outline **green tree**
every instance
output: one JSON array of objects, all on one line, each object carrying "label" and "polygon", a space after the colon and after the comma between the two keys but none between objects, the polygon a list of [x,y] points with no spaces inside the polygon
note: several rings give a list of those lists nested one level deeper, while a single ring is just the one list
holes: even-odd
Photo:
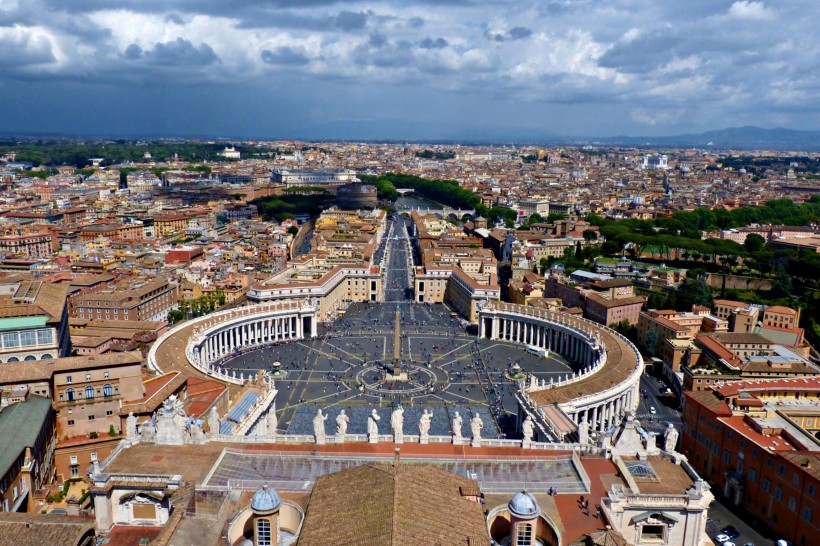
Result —
[{"label": "green tree", "polygon": [[686,278],[679,286],[675,292],[676,298],[676,307],[678,310],[685,311],[691,310],[693,305],[701,305],[710,306],[712,298],[708,287],[703,279]]},{"label": "green tree", "polygon": [[541,269],[541,275],[544,275],[549,267],[549,262],[548,258],[544,257],[543,257],[539,260],[539,264]]},{"label": "green tree", "polygon": [[598,235],[596,231],[591,229],[588,229],[583,231],[583,237],[588,244],[592,241],[597,240]]},{"label": "green tree", "polygon": [[763,250],[766,243],[766,240],[761,236],[755,233],[752,233],[747,235],[743,245],[750,253],[758,252]]},{"label": "green tree", "polygon": [[298,234],[299,230],[299,228],[295,226],[290,226],[287,231],[289,234],[294,236]]}]

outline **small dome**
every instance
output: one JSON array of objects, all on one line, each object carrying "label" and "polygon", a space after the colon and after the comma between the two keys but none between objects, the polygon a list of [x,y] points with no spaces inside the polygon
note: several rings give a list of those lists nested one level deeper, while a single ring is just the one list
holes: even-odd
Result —
[{"label": "small dome", "polygon": [[251,508],[254,512],[266,514],[271,513],[278,509],[281,502],[281,499],[275,490],[269,489],[267,485],[263,485],[262,488],[255,493],[251,501]]},{"label": "small dome", "polygon": [[525,490],[513,496],[508,505],[508,509],[513,516],[523,519],[532,519],[536,517],[540,514],[540,508],[535,498]]}]

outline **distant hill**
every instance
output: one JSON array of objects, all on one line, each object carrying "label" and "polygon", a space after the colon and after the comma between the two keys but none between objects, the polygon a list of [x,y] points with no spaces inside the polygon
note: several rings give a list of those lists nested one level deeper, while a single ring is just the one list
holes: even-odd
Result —
[{"label": "distant hill", "polygon": [[712,131],[695,134],[685,134],[672,136],[652,137],[638,137],[620,136],[595,139],[595,141],[607,144],[643,147],[657,146],[711,148],[762,149],[791,150],[820,150],[820,131],[804,131],[779,128],[771,129],[766,129],[754,126],[746,126]]}]

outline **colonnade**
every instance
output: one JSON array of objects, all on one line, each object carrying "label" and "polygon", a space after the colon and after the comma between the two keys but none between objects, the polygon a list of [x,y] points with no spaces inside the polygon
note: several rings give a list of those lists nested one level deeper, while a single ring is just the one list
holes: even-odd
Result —
[{"label": "colonnade", "polygon": [[[643,367],[639,352],[630,342],[615,332],[584,319],[517,305],[494,303],[481,307],[479,322],[479,335],[485,338],[515,342],[555,352],[568,360],[575,371],[572,377],[567,376],[567,380],[520,382],[520,393],[525,405],[532,405],[526,413],[549,420],[544,411],[539,411],[528,394],[546,389],[561,388],[572,382],[582,394],[555,404],[578,427],[579,435],[583,424],[586,431],[603,432],[619,424],[626,412],[634,412],[640,400],[639,391],[639,380]],[[584,382],[594,378],[597,370],[604,367],[609,356],[605,352],[602,336],[621,338],[612,340],[625,348],[620,362],[609,362],[609,366],[627,366],[631,368],[622,381],[599,392],[584,390]],[[559,428],[545,422],[548,428],[554,430]]]},{"label": "colonnade", "polygon": [[[248,317],[247,321],[225,325],[220,329],[208,333],[197,345],[194,349],[194,353],[200,364],[212,362],[230,354],[238,348],[252,346],[261,345],[304,338],[303,323],[298,315],[292,315],[281,317],[264,317],[258,318]],[[308,333],[308,337],[315,335],[315,320],[311,320],[312,331]]]},{"label": "colonnade", "polygon": [[487,332],[483,327],[481,333],[482,337],[520,343],[558,353],[569,361],[578,365],[582,368],[593,365],[598,355],[598,349],[595,338],[567,325],[551,323],[546,323],[543,319],[537,318],[529,319],[524,317],[518,318],[493,317],[492,322],[492,332]]}]

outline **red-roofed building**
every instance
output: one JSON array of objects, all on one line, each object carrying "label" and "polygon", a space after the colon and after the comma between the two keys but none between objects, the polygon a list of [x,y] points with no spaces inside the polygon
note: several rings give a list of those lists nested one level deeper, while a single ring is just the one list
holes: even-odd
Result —
[{"label": "red-roofed building", "polygon": [[816,435],[820,433],[820,377],[799,379],[781,379],[733,382],[706,390],[685,393],[681,449],[695,469],[716,488],[720,488],[730,503],[740,506],[776,533],[798,545],[815,545],[820,534],[820,442]]}]

